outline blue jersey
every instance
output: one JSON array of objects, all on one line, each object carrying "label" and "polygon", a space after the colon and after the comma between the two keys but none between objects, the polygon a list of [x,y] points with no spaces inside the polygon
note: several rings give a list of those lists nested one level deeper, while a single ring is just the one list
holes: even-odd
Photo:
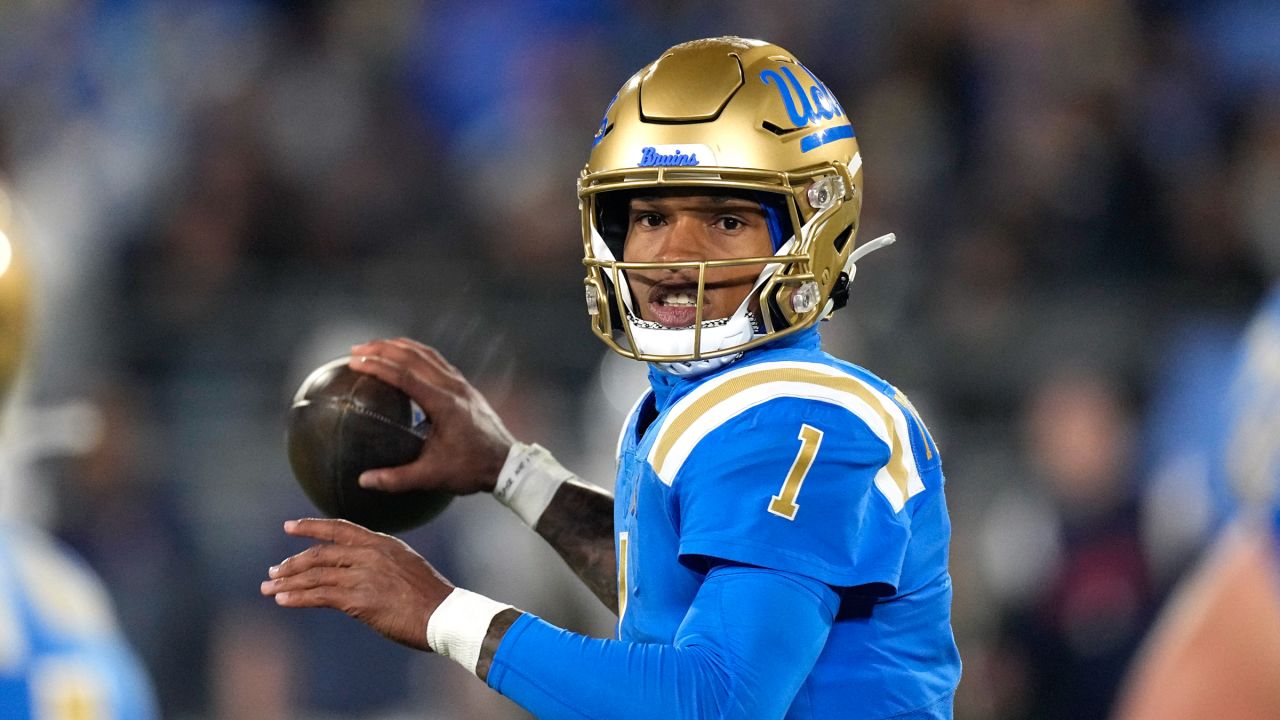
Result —
[{"label": "blue jersey", "polygon": [[150,720],[158,716],[150,684],[141,666],[118,632],[104,588],[83,564],[43,534],[31,529],[0,526],[0,717],[9,720],[68,720],[80,718],[110,718],[114,720]]},{"label": "blue jersey", "polygon": [[652,388],[633,409],[620,440],[615,520],[619,591],[619,640],[669,645],[684,619],[708,569],[728,563],[772,569],[809,577],[840,592],[839,612],[823,649],[786,718],[951,717],[951,699],[960,675],[960,662],[950,625],[951,585],[947,567],[950,526],[943,493],[944,483],[937,446],[904,395],[867,371],[821,352],[815,329],[758,348],[721,371],[689,380],[652,370]]},{"label": "blue jersey", "polygon": [[1280,287],[1277,287],[1260,309],[1246,332],[1241,363],[1230,397],[1231,430],[1226,449],[1226,469],[1235,489],[1248,504],[1266,506],[1278,547],[1280,547]]}]

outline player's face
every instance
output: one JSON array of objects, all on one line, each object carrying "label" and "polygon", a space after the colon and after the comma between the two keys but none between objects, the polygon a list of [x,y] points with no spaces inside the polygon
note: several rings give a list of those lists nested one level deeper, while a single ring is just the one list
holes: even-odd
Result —
[{"label": "player's face", "polygon": [[[628,229],[623,252],[625,262],[680,262],[772,256],[773,250],[765,215],[758,203],[741,198],[682,192],[634,198],[630,201]],[[641,318],[674,328],[692,326],[695,322],[698,276],[697,268],[669,268],[652,270],[629,270],[628,276]],[[745,266],[711,267],[706,270],[702,313],[703,321],[729,317],[746,298],[764,264]]]}]

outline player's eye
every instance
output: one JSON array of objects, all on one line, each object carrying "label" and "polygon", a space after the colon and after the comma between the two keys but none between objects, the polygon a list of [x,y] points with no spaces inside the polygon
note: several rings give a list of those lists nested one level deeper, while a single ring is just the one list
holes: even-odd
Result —
[{"label": "player's eye", "polygon": [[715,220],[716,226],[725,231],[734,231],[742,228],[745,224],[742,219],[732,216],[721,216]]},{"label": "player's eye", "polygon": [[663,218],[661,214],[654,212],[639,212],[634,215],[633,223],[645,227],[656,227],[662,224]]}]

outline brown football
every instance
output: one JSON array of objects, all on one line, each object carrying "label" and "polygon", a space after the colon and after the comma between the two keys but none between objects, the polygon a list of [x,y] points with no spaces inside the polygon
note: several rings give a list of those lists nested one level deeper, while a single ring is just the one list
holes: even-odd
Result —
[{"label": "brown football", "polygon": [[359,487],[358,478],[365,470],[403,465],[418,459],[430,435],[431,421],[405,393],[373,377],[350,369],[346,357],[326,363],[311,373],[295,394],[289,414],[287,434],[288,455],[292,471],[308,498],[326,515],[346,519],[379,532],[399,532],[423,525],[444,510],[454,496],[436,491],[383,492]]}]

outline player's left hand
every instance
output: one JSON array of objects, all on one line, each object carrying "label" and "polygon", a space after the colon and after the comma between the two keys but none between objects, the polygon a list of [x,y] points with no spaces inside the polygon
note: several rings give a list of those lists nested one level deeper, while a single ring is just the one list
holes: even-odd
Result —
[{"label": "player's left hand", "polygon": [[328,607],[340,610],[363,622],[387,638],[416,649],[427,650],[426,629],[429,618],[454,588],[435,568],[402,541],[394,537],[372,531],[345,520],[312,518],[288,521],[283,525],[287,534],[323,541],[269,568],[269,579],[261,584],[261,593],[274,597],[278,605],[286,607]]}]

